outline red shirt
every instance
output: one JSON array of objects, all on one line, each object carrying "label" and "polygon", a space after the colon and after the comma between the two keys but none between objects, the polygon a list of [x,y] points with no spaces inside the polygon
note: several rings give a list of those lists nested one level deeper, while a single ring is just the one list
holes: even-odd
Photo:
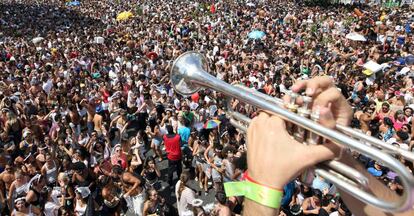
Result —
[{"label": "red shirt", "polygon": [[182,155],[181,150],[180,143],[181,137],[178,135],[173,136],[175,137],[169,137],[168,135],[164,135],[163,138],[164,141],[168,159],[174,161],[181,160]]}]

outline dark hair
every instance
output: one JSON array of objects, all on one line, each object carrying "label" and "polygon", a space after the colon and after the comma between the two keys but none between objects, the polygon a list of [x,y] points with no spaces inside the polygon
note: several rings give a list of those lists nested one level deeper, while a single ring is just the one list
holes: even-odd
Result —
[{"label": "dark hair", "polygon": [[123,172],[123,170],[121,166],[119,165],[113,165],[112,169],[113,173],[115,173],[117,175],[121,175]]},{"label": "dark hair", "polygon": [[243,171],[247,170],[247,157],[246,153],[243,153],[240,157],[235,160],[234,161],[235,168],[239,169]]},{"label": "dark hair", "polygon": [[187,118],[183,118],[183,123],[185,127],[189,127],[190,126],[190,122]]},{"label": "dark hair", "polygon": [[390,126],[388,127],[393,127],[393,123],[391,119],[387,117],[384,117],[383,121],[385,125]]},{"label": "dark hair", "polygon": [[58,210],[58,216],[62,216],[67,215],[71,216],[72,214],[71,210],[67,207],[65,206],[61,206]]},{"label": "dark hair", "polygon": [[407,127],[409,135],[411,132],[411,125],[409,124],[405,124],[404,123],[403,128],[404,126]]},{"label": "dark hair", "polygon": [[322,197],[322,192],[318,189],[313,189],[312,192],[312,196],[314,196],[320,199],[321,201]]},{"label": "dark hair", "polygon": [[224,191],[217,191],[215,197],[220,204],[225,205],[227,201],[226,195]]},{"label": "dark hair", "polygon": [[334,197],[332,196],[334,195],[328,194],[324,196],[323,197],[321,201],[321,206],[324,207],[328,206],[330,204]]},{"label": "dark hair", "polygon": [[411,110],[411,113],[414,113],[414,111],[411,107],[406,106],[406,108],[405,106],[403,110],[404,112],[408,109]]},{"label": "dark hair", "polygon": [[409,137],[409,134],[406,132],[399,130],[401,131],[397,131],[397,135],[402,141],[406,141]]},{"label": "dark hair", "polygon": [[174,132],[173,127],[170,125],[166,125],[165,127],[167,131],[168,134],[173,134]]},{"label": "dark hair", "polygon": [[146,158],[144,162],[144,166],[146,166],[143,168],[147,168],[150,161],[154,161],[155,164],[154,157],[153,156],[150,156],[146,157]]}]

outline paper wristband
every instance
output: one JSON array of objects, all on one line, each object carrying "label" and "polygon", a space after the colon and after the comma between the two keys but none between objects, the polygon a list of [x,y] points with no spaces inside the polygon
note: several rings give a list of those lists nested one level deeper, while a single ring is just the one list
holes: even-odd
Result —
[{"label": "paper wristband", "polygon": [[278,209],[280,206],[283,195],[283,192],[278,190],[268,188],[248,181],[241,181],[239,182],[229,182],[224,184],[225,193],[227,197],[236,196],[243,196],[260,204],[268,207]]}]

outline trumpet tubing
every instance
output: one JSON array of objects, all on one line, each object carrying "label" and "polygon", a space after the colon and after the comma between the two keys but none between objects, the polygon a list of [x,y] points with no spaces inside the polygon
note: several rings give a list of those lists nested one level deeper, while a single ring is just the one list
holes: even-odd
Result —
[{"label": "trumpet tubing", "polygon": [[[394,202],[390,202],[379,199],[370,193],[364,190],[364,185],[368,184],[365,177],[351,167],[347,166],[336,161],[328,161],[319,165],[315,168],[315,172],[334,184],[339,188],[365,203],[375,206],[387,212],[400,212],[412,209],[414,200],[414,177],[400,162],[386,153],[378,149],[363,144],[360,140],[368,141],[372,141],[371,144],[385,149],[394,150],[400,154],[405,155],[409,158],[414,159],[414,156],[408,154],[397,150],[386,147],[386,144],[381,141],[340,125],[337,126],[335,130],[324,127],[312,120],[292,112],[281,106],[280,101],[267,95],[256,92],[249,91],[244,88],[236,87],[214,77],[208,73],[208,67],[207,60],[200,54],[196,52],[186,52],[178,57],[174,62],[171,69],[170,78],[174,88],[177,92],[183,95],[188,96],[196,92],[202,88],[209,88],[234,98],[258,108],[265,110],[313,134],[332,141],[343,146],[359,152],[377,161],[381,161],[386,166],[398,174],[402,182],[404,189],[404,193],[398,201]],[[241,125],[239,129],[246,130],[247,126]],[[235,112],[231,110],[229,112],[236,116]],[[245,116],[244,120],[250,121]]]}]

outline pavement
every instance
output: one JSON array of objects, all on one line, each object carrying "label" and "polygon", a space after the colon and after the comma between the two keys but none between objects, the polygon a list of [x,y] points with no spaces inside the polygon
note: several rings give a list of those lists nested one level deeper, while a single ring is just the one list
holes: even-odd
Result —
[{"label": "pavement", "polygon": [[[161,174],[161,182],[162,188],[158,191],[161,196],[165,199],[167,203],[176,208],[176,204],[177,200],[175,194],[174,188],[170,188],[167,182],[168,170],[168,162],[166,158],[165,153],[163,161],[159,162],[157,157],[156,161],[157,165],[160,170]],[[203,190],[199,186],[198,182],[192,177],[188,184],[188,186],[197,191],[196,198],[203,200],[203,206],[205,210],[212,208],[215,198],[215,192],[213,188],[212,184],[209,184],[209,191],[206,195]],[[153,155],[152,149],[146,153],[146,156]],[[174,175],[174,186],[178,180],[175,172]],[[189,171],[190,170],[183,167],[183,170]]]}]

